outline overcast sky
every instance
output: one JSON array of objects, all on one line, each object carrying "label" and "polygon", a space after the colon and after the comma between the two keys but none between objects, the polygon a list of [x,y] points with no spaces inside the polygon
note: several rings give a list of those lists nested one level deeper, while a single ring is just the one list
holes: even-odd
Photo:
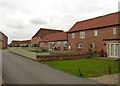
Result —
[{"label": "overcast sky", "polygon": [[9,38],[9,42],[10,44],[11,40],[26,40],[31,39],[31,38],[39,29],[40,28],[60,29],[67,31],[75,24],[75,22],[84,20],[111,13],[113,13],[118,11],[118,4],[119,0],[0,0],[0,31],[1,31],[6,34]]}]

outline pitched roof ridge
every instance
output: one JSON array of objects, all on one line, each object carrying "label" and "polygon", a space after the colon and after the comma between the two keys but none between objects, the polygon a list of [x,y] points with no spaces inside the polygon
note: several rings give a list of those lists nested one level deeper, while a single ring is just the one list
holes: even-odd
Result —
[{"label": "pitched roof ridge", "polygon": [[45,28],[41,28],[38,30],[52,30],[59,31],[63,31],[63,30],[51,29]]},{"label": "pitched roof ridge", "polygon": [[[50,41],[65,40],[67,40],[67,33],[65,32],[57,32],[59,33],[54,33],[46,35],[41,41],[41,42]],[[53,36],[54,36],[54,37],[53,38]],[[63,36],[64,36],[64,37],[63,38]],[[52,37],[52,38],[51,39],[51,37]],[[57,38],[56,39],[56,37],[57,37]]]},{"label": "pitched roof ridge", "polygon": [[59,32],[55,33],[48,34],[45,36],[52,35],[62,33],[66,33],[64,32]]},{"label": "pitched roof ridge", "polygon": [[113,12],[115,13],[111,13],[100,16],[87,19],[81,21],[75,22],[78,23],[79,23],[91,20],[99,18],[104,17],[118,13],[120,13],[120,12]]},{"label": "pitched roof ridge", "polygon": [[1,31],[0,32],[1,34],[8,38],[8,36]]},{"label": "pitched roof ridge", "polygon": [[51,29],[44,28],[40,28],[32,38],[36,36],[41,30],[53,31],[58,31],[65,32],[63,30]]},{"label": "pitched roof ridge", "polygon": [[117,19],[118,17],[118,15],[120,12],[114,12],[116,13],[112,13],[97,17],[85,20],[76,22],[70,29],[68,32],[79,31],[80,30],[84,30],[92,28],[105,27],[106,26],[115,25],[119,24]]}]

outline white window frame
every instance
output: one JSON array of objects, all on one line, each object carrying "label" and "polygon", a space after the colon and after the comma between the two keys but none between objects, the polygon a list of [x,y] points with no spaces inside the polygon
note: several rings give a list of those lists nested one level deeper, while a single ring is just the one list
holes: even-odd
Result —
[{"label": "white window frame", "polygon": [[[120,50],[120,49],[119,49],[118,54],[118,56],[115,56],[115,45],[118,44],[118,45],[120,48],[120,43],[112,43],[107,43],[107,55],[109,53],[110,55],[107,56],[110,57],[114,57],[119,58],[120,56],[120,52],[119,54]],[[111,45],[113,44],[114,46],[114,56],[111,55]],[[109,51],[108,50],[108,44],[110,47]]]},{"label": "white window frame", "polygon": [[52,47],[51,49],[50,44],[53,44],[54,46],[55,42],[49,42],[49,50],[52,50],[54,48]]},{"label": "white window frame", "polygon": [[80,38],[85,38],[85,32],[80,32]]},{"label": "white window frame", "polygon": [[[78,49],[82,49],[82,44],[83,43],[77,43],[77,46]],[[78,45],[80,44],[81,46],[81,47],[79,46]]]},{"label": "white window frame", "polygon": [[[90,47],[91,50],[92,49],[94,49],[94,43],[92,43],[88,46]],[[93,48],[91,48],[91,47],[90,45],[91,45],[92,44],[93,46]]]},{"label": "white window frame", "polygon": [[72,33],[72,38],[75,38],[75,33]]},{"label": "white window frame", "polygon": [[61,47],[61,42],[58,42],[58,47]]},{"label": "white window frame", "polygon": [[94,32],[94,36],[98,36],[98,31],[96,29]]},{"label": "white window frame", "polygon": [[67,45],[67,41],[62,42],[64,43],[64,47],[67,47],[66,43]]},{"label": "white window frame", "polygon": [[43,47],[43,43],[41,43],[41,47]]},{"label": "white window frame", "polygon": [[113,34],[116,35],[117,33],[117,28],[113,28]]}]

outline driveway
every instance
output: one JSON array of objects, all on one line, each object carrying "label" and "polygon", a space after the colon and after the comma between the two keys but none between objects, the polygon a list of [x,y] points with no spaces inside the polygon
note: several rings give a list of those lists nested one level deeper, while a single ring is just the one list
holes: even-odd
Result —
[{"label": "driveway", "polygon": [[3,71],[3,78],[7,85],[8,84],[98,84],[97,82],[90,80],[86,78],[80,78],[63,72],[52,68],[48,66],[34,61],[11,53],[7,50],[5,50],[2,52],[3,62],[3,69],[2,67]]}]

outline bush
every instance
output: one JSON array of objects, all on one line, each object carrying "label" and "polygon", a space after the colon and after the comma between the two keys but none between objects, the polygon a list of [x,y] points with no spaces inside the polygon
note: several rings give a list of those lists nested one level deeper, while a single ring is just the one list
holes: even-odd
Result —
[{"label": "bush", "polygon": [[101,53],[101,57],[104,57],[104,50],[102,48],[100,55]]}]

